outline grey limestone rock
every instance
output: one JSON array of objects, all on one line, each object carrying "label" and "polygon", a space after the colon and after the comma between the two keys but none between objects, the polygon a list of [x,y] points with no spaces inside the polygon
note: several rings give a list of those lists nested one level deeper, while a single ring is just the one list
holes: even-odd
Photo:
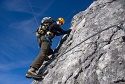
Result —
[{"label": "grey limestone rock", "polygon": [[84,11],[81,12],[74,16],[71,23],[72,25],[76,25],[76,29],[72,31],[69,35],[65,35],[61,40],[60,43],[50,61],[44,63],[39,72],[43,77],[44,78],[40,80],[36,80],[31,83],[36,84],[125,84],[125,41],[121,38],[125,35],[123,30],[118,28],[115,26],[122,22],[124,27],[125,25],[125,1],[123,0],[96,0]]}]

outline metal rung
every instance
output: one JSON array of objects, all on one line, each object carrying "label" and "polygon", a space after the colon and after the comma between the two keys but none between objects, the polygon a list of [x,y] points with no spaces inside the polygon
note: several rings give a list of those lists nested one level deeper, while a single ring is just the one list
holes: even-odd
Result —
[{"label": "metal rung", "polygon": [[124,32],[125,30],[125,29],[122,23],[119,23],[117,26],[118,28],[123,30]]}]

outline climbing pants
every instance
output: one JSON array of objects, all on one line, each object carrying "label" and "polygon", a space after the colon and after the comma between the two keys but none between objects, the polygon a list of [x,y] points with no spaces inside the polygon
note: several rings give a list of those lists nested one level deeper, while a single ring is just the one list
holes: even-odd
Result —
[{"label": "climbing pants", "polygon": [[31,67],[35,68],[37,70],[40,68],[44,61],[46,57],[47,56],[51,53],[52,55],[52,50],[50,49],[50,45],[48,41],[47,43],[45,36],[42,36],[41,39],[43,42],[41,42],[41,50],[37,57],[36,58],[31,65]]}]

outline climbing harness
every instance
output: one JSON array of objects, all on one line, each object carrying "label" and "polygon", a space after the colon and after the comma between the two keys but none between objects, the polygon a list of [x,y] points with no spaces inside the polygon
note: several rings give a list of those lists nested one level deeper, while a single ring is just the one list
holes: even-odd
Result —
[{"label": "climbing harness", "polygon": [[47,36],[46,35],[46,40],[50,45],[51,47],[52,43],[51,39]]}]

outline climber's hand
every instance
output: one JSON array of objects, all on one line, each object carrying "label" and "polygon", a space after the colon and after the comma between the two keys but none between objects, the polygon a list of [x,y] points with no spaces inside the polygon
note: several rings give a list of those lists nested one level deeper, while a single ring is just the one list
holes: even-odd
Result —
[{"label": "climber's hand", "polygon": [[76,26],[73,26],[69,29],[74,30]]}]

